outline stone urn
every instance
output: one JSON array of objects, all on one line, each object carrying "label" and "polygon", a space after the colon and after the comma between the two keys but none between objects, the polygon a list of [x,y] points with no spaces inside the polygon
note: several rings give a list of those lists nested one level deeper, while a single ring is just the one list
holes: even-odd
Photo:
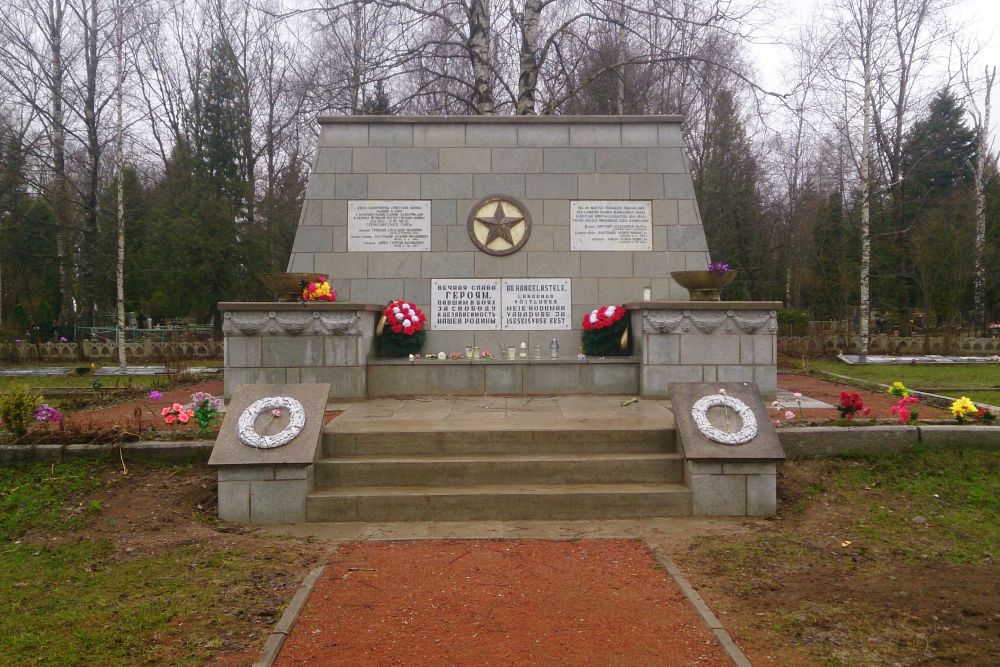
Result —
[{"label": "stone urn", "polygon": [[671,277],[680,285],[689,291],[689,301],[720,301],[720,291],[734,280],[737,271],[729,270],[724,273],[712,272],[705,270],[695,270],[691,271],[679,271],[671,272]]},{"label": "stone urn", "polygon": [[293,302],[301,299],[302,289],[301,283],[304,281],[308,282],[317,278],[319,274],[313,273],[268,273],[261,276],[264,283],[275,295],[279,302]]}]

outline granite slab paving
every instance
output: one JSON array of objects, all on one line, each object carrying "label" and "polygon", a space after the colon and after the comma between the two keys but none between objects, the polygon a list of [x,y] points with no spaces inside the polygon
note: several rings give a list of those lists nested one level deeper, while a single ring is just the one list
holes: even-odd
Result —
[{"label": "granite slab paving", "polygon": [[[126,367],[110,366],[106,366],[96,369],[93,374],[97,376],[142,376],[163,375],[167,373],[165,366],[159,365],[131,365]],[[187,373],[199,375],[213,375],[223,373],[224,369],[220,367],[192,366],[186,369]]]},{"label": "granite slab paving", "polygon": [[868,355],[863,361],[859,355],[848,355],[842,354],[837,357],[847,364],[854,365],[932,364],[1000,364],[1000,355],[984,356],[958,356],[932,355],[895,356],[887,355]]},{"label": "granite slab paving", "polygon": [[835,406],[820,400],[803,395],[801,398],[795,398],[793,392],[779,389],[776,399],[780,408],[785,409],[793,408],[814,409],[834,409]]},{"label": "granite slab paving", "polygon": [[74,369],[66,367],[32,367],[30,368],[20,368],[0,369],[0,376],[11,377],[49,377],[69,375]]}]

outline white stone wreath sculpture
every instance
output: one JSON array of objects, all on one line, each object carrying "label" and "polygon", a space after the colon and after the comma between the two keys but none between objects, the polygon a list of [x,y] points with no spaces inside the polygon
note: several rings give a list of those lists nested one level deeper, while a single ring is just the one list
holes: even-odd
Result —
[{"label": "white stone wreath sculpture", "polygon": [[[300,402],[290,397],[275,397],[259,399],[246,408],[240,416],[237,425],[237,435],[243,444],[254,448],[265,449],[275,448],[285,445],[299,435],[305,425],[305,411]],[[286,409],[289,414],[289,422],[283,430],[276,434],[268,436],[261,436],[254,428],[257,418],[262,414],[276,409]]]},{"label": "white stone wreath sculpture", "polygon": [[[738,445],[750,442],[757,435],[757,422],[752,409],[740,400],[731,396],[720,394],[713,394],[698,399],[691,408],[691,414],[699,431],[709,439],[719,443],[731,445]],[[706,412],[714,406],[723,406],[734,410],[742,423],[742,428],[736,432],[727,432],[717,428],[710,423]]]}]

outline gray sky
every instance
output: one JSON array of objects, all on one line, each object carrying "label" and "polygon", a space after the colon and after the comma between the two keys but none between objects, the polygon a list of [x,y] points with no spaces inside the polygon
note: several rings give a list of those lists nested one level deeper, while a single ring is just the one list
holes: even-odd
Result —
[{"label": "gray sky", "polygon": [[[821,17],[825,6],[829,6],[832,0],[769,0],[772,11],[771,18],[753,34],[756,42],[751,49],[756,61],[761,83],[771,90],[782,92],[785,88],[782,79],[782,68],[790,59],[785,48],[775,42],[794,39],[802,27]],[[1000,0],[959,0],[949,11],[949,18],[952,24],[960,26],[964,41],[970,41],[984,47],[972,71],[980,75],[986,65],[996,65],[1000,70]],[[994,87],[992,120],[994,147],[997,143],[996,135],[1000,132],[1000,82]],[[946,50],[941,56],[940,76],[944,79],[948,54]]]}]

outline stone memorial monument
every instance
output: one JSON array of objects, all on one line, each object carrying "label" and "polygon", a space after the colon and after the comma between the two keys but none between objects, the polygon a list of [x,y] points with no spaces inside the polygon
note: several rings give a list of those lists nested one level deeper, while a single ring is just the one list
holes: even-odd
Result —
[{"label": "stone memorial monument", "polygon": [[[776,302],[688,302],[688,292],[670,277],[671,271],[706,270],[710,257],[684,152],[679,116],[320,117],[321,133],[287,270],[328,275],[339,296],[336,304],[222,304],[226,337],[226,395],[246,382],[322,382],[331,384],[331,395],[350,398],[431,393],[468,394],[614,393],[664,396],[670,382],[756,382],[765,396],[776,392]],[[376,357],[372,336],[380,308],[396,298],[412,303],[429,315],[424,353],[453,353],[475,348],[497,359],[489,365],[456,361],[435,367]],[[598,306],[625,304],[630,312],[629,356],[579,361],[582,316]],[[548,352],[554,339],[559,352],[554,360]]]}]

